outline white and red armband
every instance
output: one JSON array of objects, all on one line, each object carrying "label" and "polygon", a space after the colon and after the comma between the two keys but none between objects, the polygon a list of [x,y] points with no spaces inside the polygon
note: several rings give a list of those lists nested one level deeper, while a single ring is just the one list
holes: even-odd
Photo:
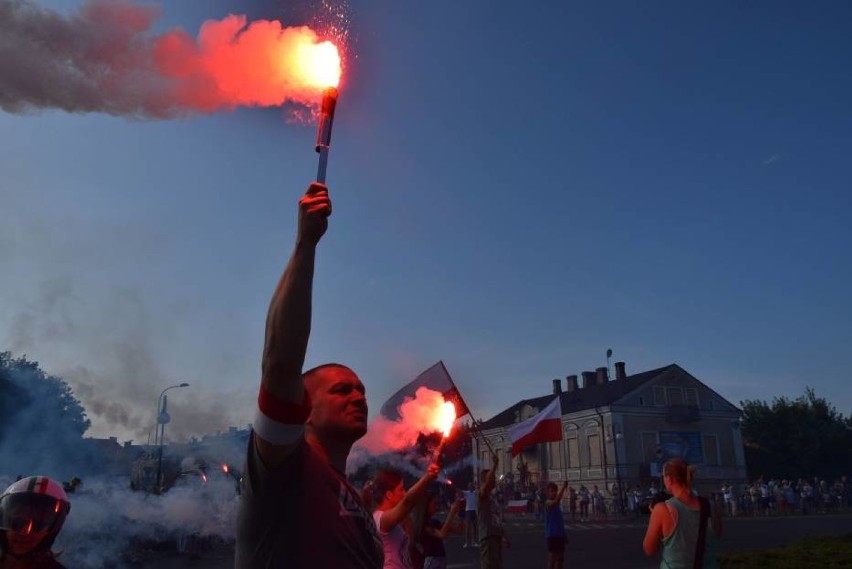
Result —
[{"label": "white and red armband", "polygon": [[276,445],[290,445],[298,441],[304,434],[304,425],[311,411],[310,400],[306,392],[304,401],[300,404],[287,401],[271,393],[261,386],[258,398],[258,407],[253,428],[257,435],[269,443]]}]

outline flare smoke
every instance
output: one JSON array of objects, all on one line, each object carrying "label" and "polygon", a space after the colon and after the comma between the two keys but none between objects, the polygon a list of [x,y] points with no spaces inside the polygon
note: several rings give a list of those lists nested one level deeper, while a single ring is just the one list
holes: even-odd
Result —
[{"label": "flare smoke", "polygon": [[157,36],[150,31],[159,15],[158,7],[137,5],[125,0],[90,0],[68,17],[25,0],[0,0],[0,109],[17,114],[53,108],[77,113],[98,112],[138,118],[163,119],[199,112],[207,113],[239,106],[277,106],[290,102],[314,107],[322,90],[311,83],[304,66],[304,52],[320,44],[320,37],[308,27],[283,28],[278,21],[257,20],[248,24],[245,16],[230,15],[220,21],[209,20],[202,25],[196,40],[179,28]]}]

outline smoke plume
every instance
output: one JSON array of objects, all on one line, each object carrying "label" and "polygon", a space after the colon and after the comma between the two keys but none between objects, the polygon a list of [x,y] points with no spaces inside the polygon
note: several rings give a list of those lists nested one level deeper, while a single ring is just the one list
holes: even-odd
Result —
[{"label": "smoke plume", "polygon": [[415,393],[414,398],[408,398],[398,407],[399,420],[391,420],[384,416],[379,416],[369,423],[367,434],[353,446],[347,464],[347,472],[354,473],[365,466],[381,464],[419,477],[436,457],[423,456],[420,444],[423,436],[440,434],[445,426],[442,421],[446,418],[443,411],[446,401],[441,393],[421,386]]},{"label": "smoke plume", "polygon": [[242,106],[277,106],[288,102],[311,107],[317,103],[321,86],[317,86],[312,64],[317,48],[329,47],[308,27],[283,28],[278,21],[260,20],[248,23],[245,16],[230,15],[220,21],[210,20],[202,25],[196,39],[178,28],[157,36],[151,30],[159,15],[158,7],[137,5],[127,0],[90,0],[68,17],[25,0],[0,0],[0,109],[17,114],[53,108],[77,113],[98,112],[144,119],[166,119],[196,112],[207,113]]},{"label": "smoke plume", "polygon": [[[85,479],[80,490],[70,495],[71,511],[52,550],[62,552],[60,559],[65,566],[80,569],[124,568],[133,566],[149,554],[146,549],[154,544],[174,552],[181,540],[214,538],[228,544],[235,540],[236,514],[239,499],[233,479],[223,475],[211,475],[204,484],[197,478],[187,479],[180,485],[161,495],[133,492],[121,480]],[[0,475],[0,489],[6,488],[14,480],[9,477]]]},{"label": "smoke plume", "polygon": [[400,406],[399,411],[400,417],[398,421],[393,421],[383,416],[379,416],[370,423],[367,434],[356,443],[356,448],[360,448],[374,455],[390,452],[404,451],[413,447],[417,442],[421,434],[426,435],[437,432],[441,432],[440,415],[441,407],[446,403],[441,393],[421,386],[416,392],[414,398],[406,399]]}]

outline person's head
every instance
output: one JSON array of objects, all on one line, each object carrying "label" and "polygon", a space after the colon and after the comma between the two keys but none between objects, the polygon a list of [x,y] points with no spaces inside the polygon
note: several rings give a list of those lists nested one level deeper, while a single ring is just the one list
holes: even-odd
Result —
[{"label": "person's head", "polygon": [[694,466],[689,466],[682,458],[675,458],[667,461],[663,468],[663,481],[666,488],[669,492],[673,486],[678,487],[682,487],[688,490],[691,488],[695,470]]},{"label": "person's head", "polygon": [[435,516],[440,508],[440,496],[436,493],[432,493],[427,497],[427,501],[426,512],[429,517]]},{"label": "person's head", "polygon": [[322,441],[336,441],[352,444],[366,433],[368,410],[365,394],[365,387],[353,370],[340,364],[332,363],[312,368],[303,374],[304,387],[311,402],[311,412],[306,424],[308,431]]},{"label": "person's head", "polygon": [[558,492],[558,486],[554,483],[551,482],[547,484],[547,491],[548,499],[553,500],[557,498]]},{"label": "person's head", "polygon": [[468,485],[468,489],[469,491],[473,491],[475,489],[475,485],[473,481],[470,481]]},{"label": "person's head", "polygon": [[47,477],[39,476],[31,476],[17,481],[7,488],[0,497],[0,549],[15,557],[24,557],[49,552],[70,510],[70,504],[61,485]]},{"label": "person's head", "polygon": [[406,492],[404,486],[402,477],[398,472],[388,469],[378,471],[373,486],[373,497],[378,509],[383,510],[391,508],[397,505],[404,497]]}]

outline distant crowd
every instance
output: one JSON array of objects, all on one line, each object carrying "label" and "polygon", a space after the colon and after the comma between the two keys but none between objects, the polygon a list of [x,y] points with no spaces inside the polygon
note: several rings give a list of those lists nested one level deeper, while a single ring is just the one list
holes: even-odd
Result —
[{"label": "distant crowd", "polygon": [[[846,475],[832,480],[822,477],[786,479],[760,477],[752,482],[738,485],[723,483],[717,492],[710,492],[708,496],[710,502],[720,507],[724,516],[759,516],[840,512],[852,510],[852,487]],[[612,514],[647,515],[655,503],[665,500],[668,496],[654,481],[644,487],[638,484],[628,487],[622,495],[614,482],[608,490],[603,490],[597,485],[568,486],[565,496],[566,514],[573,521],[604,521]],[[523,514],[531,515],[540,520],[544,518],[546,495],[544,489],[532,483],[522,490],[517,490],[508,483],[500,487],[500,503],[505,506],[512,500],[523,500],[527,502]]]}]

